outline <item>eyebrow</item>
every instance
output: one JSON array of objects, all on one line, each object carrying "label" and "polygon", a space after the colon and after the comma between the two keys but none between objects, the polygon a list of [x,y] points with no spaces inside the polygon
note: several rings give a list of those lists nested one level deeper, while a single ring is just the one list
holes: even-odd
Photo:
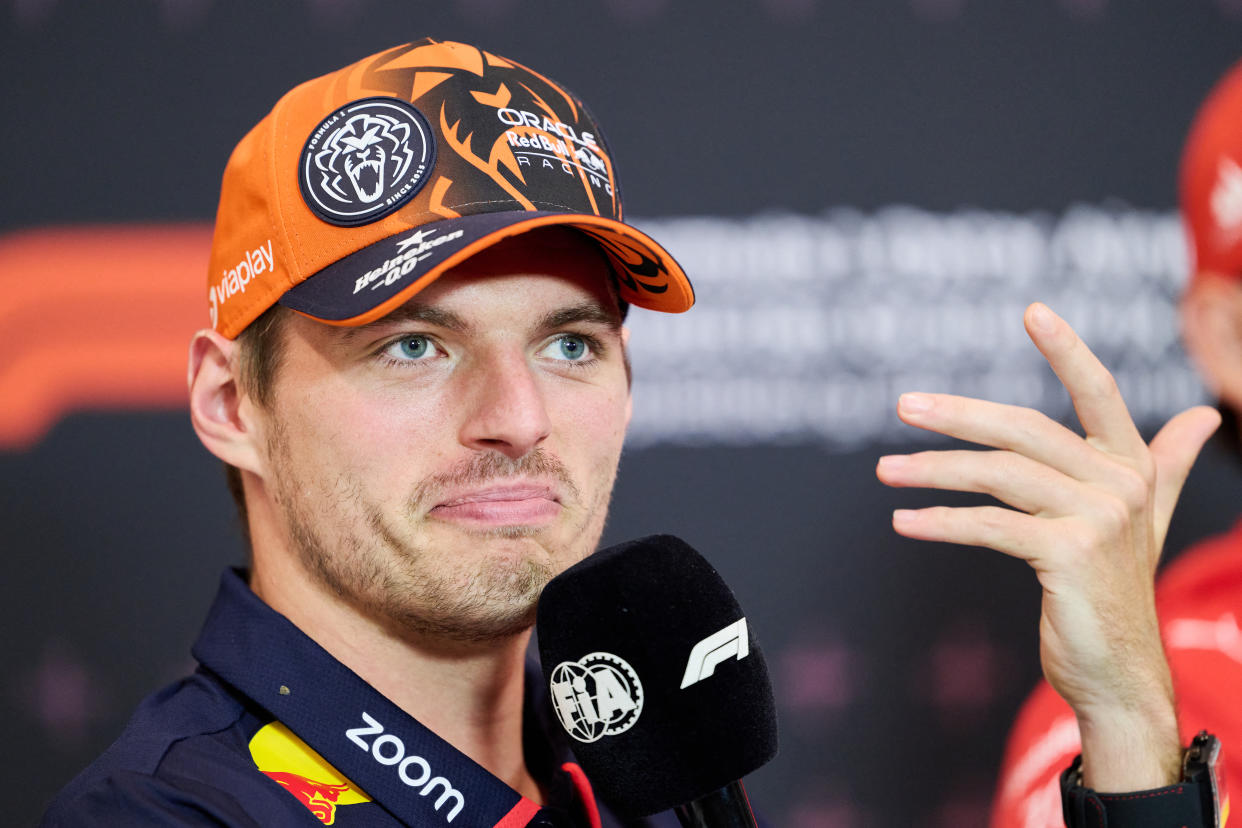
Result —
[{"label": "eyebrow", "polygon": [[591,323],[603,325],[613,330],[619,330],[622,324],[619,314],[610,312],[597,302],[586,301],[576,305],[552,311],[545,315],[539,324],[542,329],[553,329],[576,323]]},{"label": "eyebrow", "polygon": [[[472,326],[463,318],[454,312],[435,306],[409,302],[377,320],[359,326],[341,328],[341,339],[347,343],[355,340],[369,330],[395,323],[421,322],[439,327],[458,333],[466,332]],[[578,304],[554,310],[544,315],[539,321],[537,327],[541,330],[555,329],[576,323],[591,323],[605,326],[612,330],[619,330],[623,324],[618,313],[609,311],[597,302],[585,301]]]},{"label": "eyebrow", "polygon": [[419,322],[429,324],[459,333],[468,329],[469,325],[461,316],[445,309],[429,305],[410,302],[400,306],[379,319],[359,326],[342,328],[342,340],[348,343],[370,330],[394,323]]}]

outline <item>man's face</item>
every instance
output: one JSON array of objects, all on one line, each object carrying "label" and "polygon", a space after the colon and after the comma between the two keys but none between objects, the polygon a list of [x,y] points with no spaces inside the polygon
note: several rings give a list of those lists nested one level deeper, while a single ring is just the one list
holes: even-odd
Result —
[{"label": "man's face", "polygon": [[470,259],[380,321],[358,328],[337,328],[292,315],[272,403],[266,414],[267,487],[284,519],[287,544],[321,585],[382,622],[456,640],[484,640],[515,633],[530,626],[539,592],[550,577],[594,551],[602,532],[631,405],[620,316],[599,252],[562,232],[517,237]]}]

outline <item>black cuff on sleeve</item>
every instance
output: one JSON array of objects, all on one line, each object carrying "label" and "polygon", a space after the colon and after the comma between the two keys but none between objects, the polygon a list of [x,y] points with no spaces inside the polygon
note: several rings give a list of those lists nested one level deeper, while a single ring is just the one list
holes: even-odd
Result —
[{"label": "black cuff on sleeve", "polygon": [[1123,793],[1099,793],[1081,785],[1081,757],[1077,757],[1061,776],[1063,815],[1068,828],[1136,828],[1167,828],[1171,826],[1205,826],[1200,795],[1196,784],[1184,782],[1151,790]]}]

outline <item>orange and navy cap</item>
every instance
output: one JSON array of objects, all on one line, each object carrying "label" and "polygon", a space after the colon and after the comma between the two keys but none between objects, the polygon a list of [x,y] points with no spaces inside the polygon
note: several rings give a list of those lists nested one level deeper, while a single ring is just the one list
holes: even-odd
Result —
[{"label": "orange and navy cap", "polygon": [[550,224],[575,228],[595,240],[607,255],[622,301],[654,310],[682,313],[694,303],[693,287],[675,259],[647,235],[622,222],[621,198],[613,158],[596,122],[581,101],[557,83],[524,66],[469,45],[425,39],[388,50],[300,85],[285,95],[233,151],[224,173],[208,274],[208,298],[212,327],[230,339],[277,302],[330,325],[361,325],[385,315],[461,261],[507,237]]},{"label": "orange and navy cap", "polygon": [[1190,246],[1192,274],[1210,272],[1242,278],[1242,61],[1234,66],[1215,86],[1201,106],[1192,124],[1182,156],[1180,176],[1181,211]]}]

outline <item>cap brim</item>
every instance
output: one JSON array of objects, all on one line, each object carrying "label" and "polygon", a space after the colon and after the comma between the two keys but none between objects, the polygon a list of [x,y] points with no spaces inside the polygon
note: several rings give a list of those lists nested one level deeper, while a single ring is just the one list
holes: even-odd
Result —
[{"label": "cap brim", "polygon": [[612,263],[620,297],[634,306],[674,313],[686,311],[694,304],[694,289],[677,261],[645,233],[621,222],[593,215],[569,213],[505,211],[435,221],[376,242],[332,264],[287,291],[278,303],[325,323],[349,326],[366,324],[391,312],[455,265],[506,238],[546,226],[574,227],[597,241]]}]

